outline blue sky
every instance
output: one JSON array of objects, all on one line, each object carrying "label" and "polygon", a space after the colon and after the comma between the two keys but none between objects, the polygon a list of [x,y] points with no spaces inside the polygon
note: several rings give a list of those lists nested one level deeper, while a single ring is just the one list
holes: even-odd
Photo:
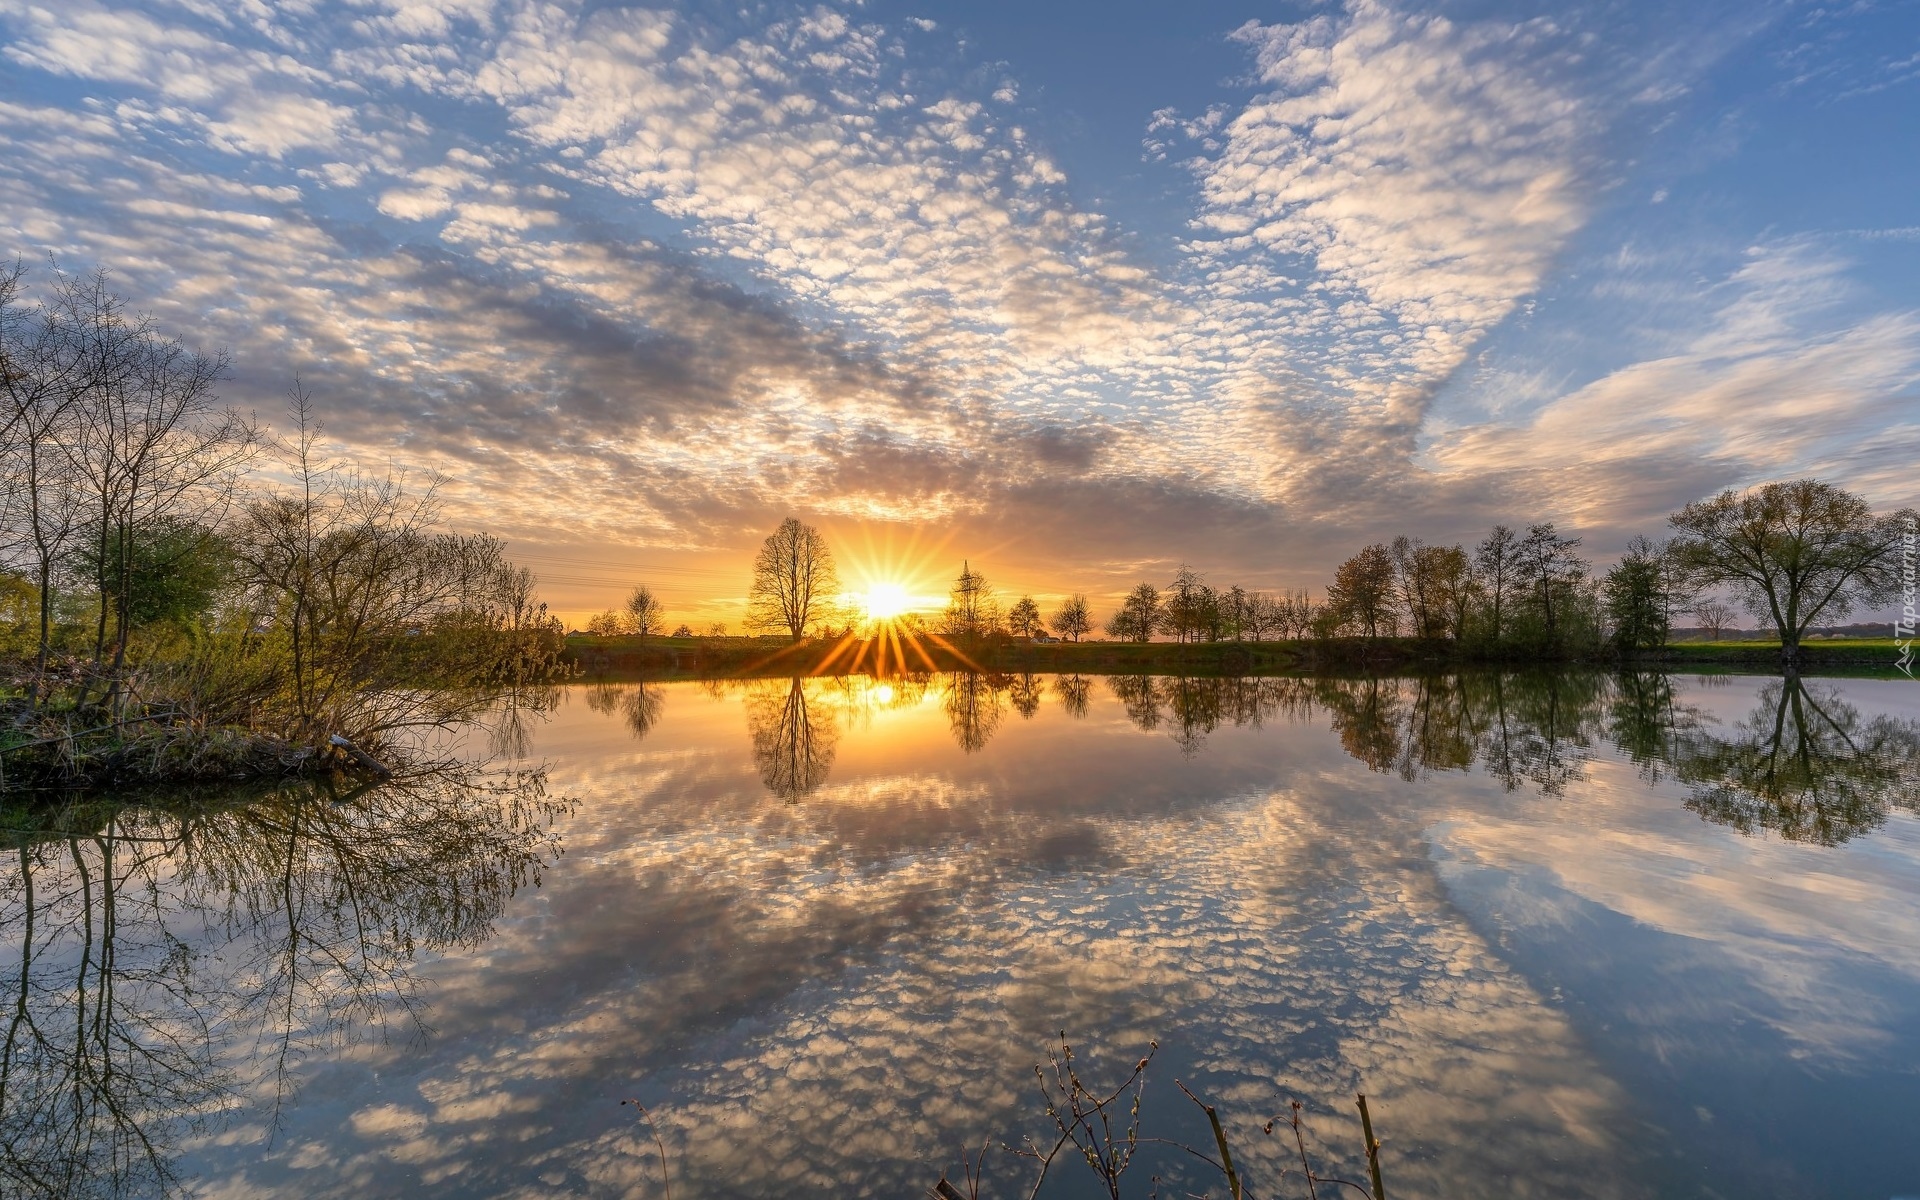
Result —
[{"label": "blue sky", "polygon": [[442,470],[454,519],[505,534],[547,567],[562,609],[598,607],[596,591],[646,570],[682,613],[727,619],[743,554],[787,512],[824,522],[848,545],[945,566],[964,552],[1011,588],[1108,593],[1189,560],[1222,582],[1307,587],[1363,542],[1400,534],[1469,540],[1494,521],[1557,520],[1602,559],[1686,500],[1726,487],[1814,472],[1890,505],[1920,502],[1920,165],[1920,5],[1384,4],[915,4],[664,8],[497,0],[40,5],[0,0],[0,246],[74,270],[105,264],[129,297],[187,338],[233,351],[229,399],[273,416],[295,372],[316,390],[343,456]]}]

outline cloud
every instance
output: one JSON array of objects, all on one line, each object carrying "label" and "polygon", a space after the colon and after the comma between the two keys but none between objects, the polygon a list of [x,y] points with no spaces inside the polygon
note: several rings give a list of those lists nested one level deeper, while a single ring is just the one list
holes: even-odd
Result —
[{"label": "cloud", "polygon": [[[0,229],[15,247],[114,267],[137,304],[236,353],[235,397],[269,412],[295,370],[324,387],[343,452],[379,460],[398,454],[452,473],[455,519],[537,537],[550,531],[552,496],[568,496],[567,532],[588,557],[614,545],[740,556],[758,526],[793,511],[841,522],[937,521],[948,539],[1005,553],[1004,570],[1048,590],[1105,584],[1107,572],[1185,558],[1283,586],[1309,583],[1353,546],[1401,527],[1449,538],[1560,494],[1512,463],[1560,461],[1576,439],[1535,410],[1571,372],[1549,363],[1500,380],[1502,419],[1435,424],[1431,401],[1497,331],[1524,321],[1618,174],[1613,131],[1686,91],[1687,55],[1611,44],[1573,12],[1550,20],[1418,14],[1368,0],[1291,25],[1243,25],[1248,85],[1191,117],[1163,109],[1148,131],[1193,200],[1184,226],[1130,229],[1098,209],[1016,105],[1045,104],[1015,63],[972,70],[953,36],[919,21],[887,27],[861,10],[779,8],[760,15],[489,0],[241,8],[196,4],[137,9],[90,1],[54,8],[0,0],[6,54],[34,95],[0,100]],[[1767,320],[1789,321],[1767,352],[1824,371],[1850,353],[1885,362],[1903,335],[1896,315],[1821,358],[1791,292],[1772,309],[1726,314],[1722,336],[1758,339]],[[1679,490],[1687,455],[1622,415],[1614,470]],[[1640,356],[1693,359],[1687,387],[1760,359],[1698,345]],[[1827,460],[1873,474],[1885,466],[1836,438]],[[1581,498],[1570,510],[1597,521],[1614,511]]]},{"label": "cloud", "polygon": [[1573,391],[1552,397],[1520,420],[1463,426],[1437,434],[1427,454],[1443,473],[1465,478],[1507,477],[1534,494],[1553,494],[1558,511],[1579,523],[1615,528],[1660,528],[1667,513],[1709,490],[1813,473],[1865,484],[1879,503],[1905,503],[1913,488],[1896,470],[1920,449],[1920,427],[1910,414],[1920,374],[1920,311],[1859,313],[1850,303],[1849,261],[1820,240],[1792,239],[1751,247],[1738,268],[1704,299],[1716,300],[1697,327],[1668,354],[1628,363]]}]

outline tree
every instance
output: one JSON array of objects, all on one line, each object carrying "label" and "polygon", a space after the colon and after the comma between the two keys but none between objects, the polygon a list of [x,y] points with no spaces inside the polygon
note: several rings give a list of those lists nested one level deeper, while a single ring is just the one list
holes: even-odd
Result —
[{"label": "tree", "polygon": [[561,650],[553,623],[533,598],[533,575],[506,562],[500,542],[486,535],[465,536],[436,531],[439,503],[435,483],[414,487],[402,476],[372,478],[330,467],[318,458],[319,428],[298,396],[295,439],[283,449],[289,485],[249,501],[226,528],[232,549],[247,660],[272,665],[276,676],[267,725],[323,746],[334,732],[368,746],[406,730],[449,725],[495,705],[503,691],[548,668]]},{"label": "tree", "polygon": [[1307,590],[1303,589],[1295,590],[1289,589],[1272,601],[1275,632],[1286,638],[1303,639],[1313,636],[1320,609],[1313,603]]},{"label": "tree", "polygon": [[1245,636],[1252,641],[1267,641],[1276,636],[1285,636],[1287,627],[1285,610],[1281,601],[1268,592],[1252,592],[1247,595],[1242,618]]},{"label": "tree", "polygon": [[1457,640],[1467,637],[1469,620],[1481,593],[1470,558],[1461,545],[1433,549],[1433,583],[1439,608],[1447,627],[1447,634]]},{"label": "tree", "polygon": [[627,630],[644,638],[659,630],[664,624],[664,607],[647,586],[635,586],[622,605],[622,614]]},{"label": "tree", "polygon": [[1669,600],[1662,552],[1643,537],[1636,537],[1629,545],[1627,553],[1607,575],[1603,588],[1604,603],[1616,646],[1623,651],[1654,649],[1666,644],[1669,630]]},{"label": "tree", "polygon": [[1843,617],[1856,606],[1880,606],[1899,594],[1903,538],[1920,526],[1920,515],[1909,509],[1877,516],[1862,497],[1811,478],[1767,484],[1741,493],[1729,489],[1710,499],[1692,502],[1669,519],[1680,535],[1672,550],[1690,582],[1703,588],[1728,587],[1749,610],[1778,629],[1783,661],[1790,669],[1798,666],[1802,636],[1818,619]]},{"label": "tree", "polygon": [[1224,591],[1217,593],[1219,625],[1216,637],[1243,640],[1250,634],[1253,623],[1252,610],[1255,596],[1239,585],[1234,585]]},{"label": "tree", "polygon": [[1037,605],[1031,596],[1023,596],[1008,610],[1007,621],[1009,632],[1015,637],[1029,640],[1045,634],[1047,630]]},{"label": "tree", "polygon": [[101,663],[110,645],[116,674],[125,664],[131,625],[135,530],[171,517],[197,517],[210,524],[233,497],[238,478],[260,445],[254,422],[220,406],[213,388],[228,370],[226,354],[202,355],[160,334],[148,318],[129,316],[124,299],[109,290],[104,270],[85,277],[62,277],[55,283],[56,302],[71,335],[78,339],[79,387],[68,454],[86,496],[83,524],[92,562],[98,566],[94,662]]},{"label": "tree", "polygon": [[690,625],[682,623],[673,630],[671,636],[675,638],[693,638],[695,635]]},{"label": "tree", "polygon": [[1414,635],[1423,638],[1458,637],[1460,626],[1458,619],[1466,605],[1470,575],[1465,551],[1460,547],[1429,546],[1403,536],[1395,539],[1392,551],[1401,597],[1411,619]]},{"label": "tree", "polygon": [[[230,548],[216,531],[186,519],[164,518],[139,525],[125,539],[115,538],[104,547],[110,559],[104,566],[95,560],[101,547],[91,541],[75,548],[70,564],[89,578],[129,579],[130,583],[115,620],[124,622],[129,632],[167,623],[183,630],[213,610],[228,583],[232,565]],[[125,569],[118,556],[132,555],[131,569]]]},{"label": "tree", "polygon": [[1051,625],[1058,635],[1076,643],[1093,628],[1086,595],[1077,593],[1068,597],[1057,610]]},{"label": "tree", "polygon": [[624,632],[625,625],[620,614],[611,609],[592,615],[587,622],[587,632],[597,636],[616,636]]},{"label": "tree", "polygon": [[1477,584],[1488,605],[1488,640],[1497,642],[1505,636],[1508,603],[1517,577],[1519,537],[1512,528],[1500,523],[1475,550],[1474,567]]},{"label": "tree", "polygon": [[1717,599],[1709,597],[1698,602],[1692,609],[1692,615],[1701,627],[1709,633],[1711,640],[1718,641],[1722,632],[1731,626],[1736,615],[1735,611],[1728,605]]},{"label": "tree", "polygon": [[1121,607],[1108,622],[1104,629],[1110,636],[1124,640],[1144,643],[1150,641],[1153,634],[1160,626],[1162,605],[1159,590],[1149,583],[1141,582],[1123,601]]},{"label": "tree", "polygon": [[1000,610],[992,588],[983,573],[973,571],[968,562],[963,561],[963,569],[950,590],[949,604],[942,616],[941,631],[950,637],[981,638],[996,632],[1000,626]]},{"label": "tree", "polygon": [[1385,544],[1376,543],[1367,547],[1337,568],[1335,579],[1327,590],[1327,611],[1336,615],[1340,623],[1356,626],[1371,640],[1383,633],[1391,635],[1398,629],[1394,609],[1396,573],[1393,556]]},{"label": "tree", "polygon": [[713,622],[708,626],[705,636],[716,638],[727,636],[727,628],[724,622]]},{"label": "tree", "polygon": [[1528,602],[1541,617],[1543,633],[1550,645],[1558,645],[1566,607],[1572,588],[1586,578],[1587,562],[1576,555],[1581,539],[1560,537],[1551,521],[1530,526],[1527,534],[1517,545],[1515,554],[1516,576],[1523,586]]},{"label": "tree", "polygon": [[1159,630],[1179,641],[1199,641],[1211,637],[1219,617],[1219,602],[1215,592],[1205,584],[1202,576],[1183,563],[1172,582],[1163,594]]},{"label": "tree", "polygon": [[767,538],[757,556],[749,595],[747,625],[757,631],[786,631],[795,643],[803,638],[809,626],[827,615],[840,588],[834,561],[822,533],[790,516]]}]

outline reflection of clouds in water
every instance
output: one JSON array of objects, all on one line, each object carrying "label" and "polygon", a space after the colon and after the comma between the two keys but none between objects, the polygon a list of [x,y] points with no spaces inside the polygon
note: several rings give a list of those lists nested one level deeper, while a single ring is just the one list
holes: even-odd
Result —
[{"label": "reflection of clouds in water", "polygon": [[[1889,1043],[1892,1012],[1865,964],[1920,983],[1920,882],[1912,867],[1920,857],[1920,824],[1905,821],[1881,831],[1871,852],[1838,856],[1830,849],[1710,829],[1682,807],[1683,784],[1669,783],[1651,792],[1624,762],[1599,763],[1577,806],[1503,813],[1465,807],[1436,832],[1451,874],[1489,869],[1523,882],[1544,871],[1551,888],[1531,881],[1523,895],[1503,890],[1498,905],[1502,923],[1549,940],[1581,935],[1578,907],[1582,901],[1625,915],[1643,927],[1688,939],[1699,955],[1709,955],[1759,1001],[1740,1003],[1741,1019],[1763,1022],[1789,1043],[1832,1062],[1861,1061]],[[1658,1014],[1642,1013],[1649,1038],[1664,1032]]]},{"label": "reflection of clouds in water", "polygon": [[[987,755],[954,738],[949,677],[921,680],[911,700],[847,682],[807,682],[801,698],[839,730],[833,769],[795,804],[770,797],[744,716],[786,713],[792,681],[673,693],[673,715],[640,746],[580,754],[563,786],[595,797],[568,831],[564,866],[477,956],[444,960],[433,972],[439,1043],[360,1055],[381,1085],[342,1088],[339,1108],[300,1127],[247,1177],[300,1195],[394,1194],[419,1178],[429,1193],[627,1195],[656,1186],[652,1144],[615,1102],[639,1094],[667,1128],[678,1195],[916,1195],[964,1143],[1018,1134],[1040,1118],[1029,1069],[1055,1031],[1068,1029],[1096,1062],[1114,1067],[1161,1038],[1149,1124],[1180,1121],[1175,1074],[1216,1099],[1241,1132],[1235,1150],[1271,1181],[1285,1150],[1254,1127],[1298,1093],[1335,1169],[1357,1173],[1350,1094],[1365,1087],[1387,1139],[1395,1195],[1632,1195],[1643,1120],[1568,1023],[1458,911],[1463,871],[1522,881],[1549,872],[1569,894],[1690,939],[1687,954],[1777,997],[1770,1015],[1812,1052],[1870,1050],[1886,1008],[1844,965],[1866,957],[1920,979],[1916,829],[1898,821],[1842,852],[1737,837],[1684,811],[1680,785],[1636,782],[1632,765],[1596,749],[1604,734],[1655,757],[1677,752],[1671,730],[1622,730],[1623,705],[1667,711],[1668,701],[1578,680],[1493,676],[1427,681],[1121,681],[1091,691],[1083,720],[1056,679],[1033,719],[1045,740],[1023,740],[1026,721],[1009,721]],[[1538,890],[1503,895],[1502,917],[1578,932],[1564,896]],[[1633,1013],[1657,1043],[1662,1013]]]},{"label": "reflection of clouds in water", "polygon": [[[542,890],[541,905],[473,958],[447,961],[435,973],[445,1048],[382,1058],[382,1093],[355,1106],[323,1155],[297,1131],[260,1171],[293,1172],[304,1195],[387,1194],[406,1170],[460,1192],[623,1194],[654,1179],[650,1145],[614,1101],[639,1093],[668,1131],[678,1195],[916,1195],[963,1142],[1017,1134],[1038,1116],[1029,1070],[1050,1035],[1063,1028],[1110,1064],[1159,1036],[1171,1047],[1164,1067],[1216,1096],[1268,1179],[1283,1148],[1252,1131],[1294,1092],[1314,1102],[1316,1128],[1334,1148],[1351,1152],[1350,1091],[1364,1082],[1389,1126],[1397,1192],[1456,1195],[1464,1181],[1528,1176],[1504,1194],[1612,1195],[1607,1127],[1620,1103],[1566,1028],[1451,912],[1424,861],[1410,821],[1354,802],[1357,766],[1314,777],[1307,792],[1250,791],[1240,800],[1139,817],[1010,801],[990,775],[877,773],[832,779],[792,806],[766,796],[750,762],[729,774],[662,741],[645,791],[605,779],[597,790],[598,832],[570,831],[567,875]],[[1077,723],[1095,749],[1136,735]],[[944,704],[918,715],[937,727],[951,721]],[[1155,1098],[1155,1120],[1177,1115],[1165,1097]]]}]

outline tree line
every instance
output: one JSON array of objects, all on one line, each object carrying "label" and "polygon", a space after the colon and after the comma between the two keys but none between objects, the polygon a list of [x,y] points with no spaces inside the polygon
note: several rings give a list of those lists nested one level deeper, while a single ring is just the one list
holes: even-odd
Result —
[{"label": "tree line", "polygon": [[[1903,593],[1902,570],[1910,572],[1920,515],[1911,509],[1876,514],[1864,498],[1821,480],[1801,479],[1721,492],[1672,513],[1664,542],[1636,536],[1617,563],[1596,575],[1579,539],[1549,523],[1495,526],[1476,545],[1439,545],[1404,536],[1368,545],[1340,564],[1317,600],[1306,590],[1267,591],[1212,584],[1185,564],[1164,587],[1142,580],[1100,624],[1085,594],[1070,594],[1048,615],[1030,594],[1004,606],[983,572],[968,561],[954,580],[946,607],[931,620],[912,613],[899,621],[910,629],[968,641],[999,637],[1080,641],[1098,629],[1113,640],[1142,643],[1161,637],[1182,642],[1413,638],[1489,658],[1559,658],[1648,651],[1666,645],[1677,617],[1689,615],[1716,637],[1733,623],[1736,604],[1779,637],[1785,663],[1798,663],[1801,643],[1814,625],[1891,603]],[[789,517],[763,547],[755,563],[747,627],[791,637],[850,631],[830,551],[820,531]]]}]

